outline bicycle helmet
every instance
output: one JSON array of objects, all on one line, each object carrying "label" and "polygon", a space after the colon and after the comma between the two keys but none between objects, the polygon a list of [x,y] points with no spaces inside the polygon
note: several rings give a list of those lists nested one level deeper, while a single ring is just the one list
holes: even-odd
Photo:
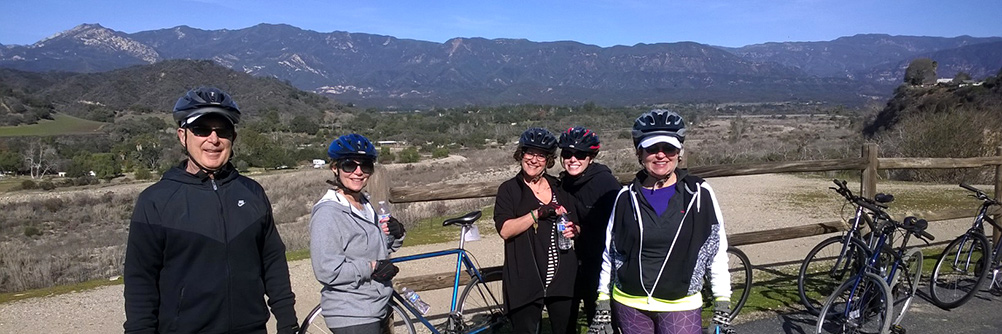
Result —
[{"label": "bicycle helmet", "polygon": [[176,123],[181,127],[185,127],[199,117],[206,114],[219,114],[235,125],[240,121],[241,113],[238,106],[228,94],[217,88],[211,87],[200,87],[188,91],[185,95],[178,99],[173,109],[173,117]]},{"label": "bicycle helmet", "polygon": [[593,153],[597,153],[600,148],[600,141],[597,135],[593,132],[583,127],[572,127],[563,132],[559,137],[558,146],[562,149],[572,149],[577,151],[581,151]]},{"label": "bicycle helmet", "polygon": [[635,121],[632,130],[632,135],[634,144],[637,148],[650,146],[658,142],[667,142],[681,149],[685,138],[685,123],[680,115],[673,111],[661,109],[654,109],[640,115]]},{"label": "bicycle helmet", "polygon": [[556,151],[557,145],[557,140],[555,136],[547,130],[542,128],[534,128],[536,127],[528,129],[522,133],[519,139],[519,147],[522,148],[528,147],[540,149],[552,155]]},{"label": "bicycle helmet", "polygon": [[331,142],[327,151],[330,158],[335,161],[347,158],[363,158],[375,160],[378,154],[374,146],[370,140],[361,135],[355,133],[341,136]]}]

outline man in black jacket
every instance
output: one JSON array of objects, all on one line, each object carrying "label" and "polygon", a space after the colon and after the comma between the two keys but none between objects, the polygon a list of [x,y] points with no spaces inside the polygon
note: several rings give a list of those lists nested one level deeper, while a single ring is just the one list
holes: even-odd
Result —
[{"label": "man in black jacket", "polygon": [[178,126],[177,135],[189,158],[163,174],[162,179],[142,192],[137,200],[130,226],[124,272],[126,321],[124,325],[125,333],[265,333],[270,309],[277,319],[278,333],[295,333],[298,329],[284,245],[276,229],[269,200],[259,183],[239,174],[229,162],[236,134],[234,126],[239,121],[240,111],[229,95],[215,88],[196,88],[177,100],[173,113]]}]

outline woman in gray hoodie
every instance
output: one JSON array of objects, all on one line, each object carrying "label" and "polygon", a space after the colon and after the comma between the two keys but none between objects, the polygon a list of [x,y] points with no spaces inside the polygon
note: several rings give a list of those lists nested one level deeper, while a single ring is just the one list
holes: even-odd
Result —
[{"label": "woman in gray hoodie", "polygon": [[335,139],[327,151],[332,161],[330,166],[336,180],[327,182],[334,186],[313,206],[310,225],[311,237],[310,247],[312,264],[315,276],[323,286],[321,293],[322,313],[328,326],[333,333],[380,333],[389,321],[388,306],[392,292],[391,278],[399,271],[389,260],[389,254],[401,247],[405,232],[402,224],[392,217],[380,222],[366,194],[362,191],[373,172],[377,153],[371,142],[361,135],[349,134]]}]

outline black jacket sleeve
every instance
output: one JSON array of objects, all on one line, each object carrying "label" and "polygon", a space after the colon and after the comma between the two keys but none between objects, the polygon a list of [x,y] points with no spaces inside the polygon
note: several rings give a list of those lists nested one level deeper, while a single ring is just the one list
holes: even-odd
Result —
[{"label": "black jacket sleeve", "polygon": [[295,312],[295,296],[291,288],[289,269],[285,253],[286,247],[281,239],[274,222],[270,203],[266,196],[265,201],[268,205],[268,211],[263,228],[265,229],[261,253],[262,259],[265,291],[268,297],[268,303],[271,311],[275,316],[279,333],[292,328],[299,324]]}]

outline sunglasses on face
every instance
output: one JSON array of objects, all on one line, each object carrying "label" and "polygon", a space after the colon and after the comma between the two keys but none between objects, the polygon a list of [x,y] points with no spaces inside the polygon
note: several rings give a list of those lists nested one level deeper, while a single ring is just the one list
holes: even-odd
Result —
[{"label": "sunglasses on face", "polygon": [[340,170],[345,173],[353,173],[357,168],[361,167],[362,173],[367,174],[372,174],[374,170],[374,162],[370,160],[357,161],[353,160],[343,160],[338,163]]},{"label": "sunglasses on face", "polygon": [[210,136],[212,132],[216,132],[217,136],[221,138],[225,138],[232,139],[235,134],[235,129],[228,127],[215,127],[199,125],[193,125],[188,127],[189,131],[196,136],[201,137],[206,137]]},{"label": "sunglasses on face", "polygon": [[572,157],[576,158],[578,160],[584,160],[590,156],[589,152],[582,151],[564,150],[561,153],[561,157],[564,159],[569,159]]},{"label": "sunglasses on face", "polygon": [[654,155],[659,152],[663,152],[667,156],[673,156],[678,154],[680,150],[676,147],[669,144],[656,144],[648,147],[644,148],[644,150],[647,154]]}]

